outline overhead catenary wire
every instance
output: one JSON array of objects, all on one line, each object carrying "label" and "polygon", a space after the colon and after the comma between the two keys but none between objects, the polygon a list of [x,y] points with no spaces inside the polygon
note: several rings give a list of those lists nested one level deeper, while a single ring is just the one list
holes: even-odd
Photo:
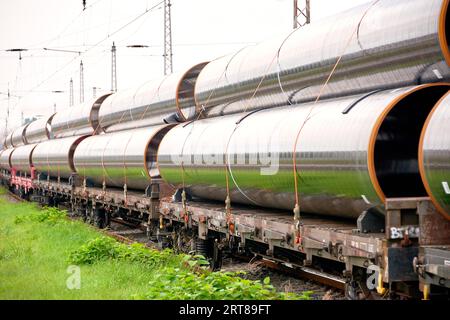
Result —
[{"label": "overhead catenary wire", "polygon": [[[238,42],[227,42],[203,42],[195,43],[197,42],[189,43],[173,43],[173,47],[185,47],[214,46],[231,46],[254,45],[259,42],[248,41]],[[51,46],[55,49],[76,48],[80,48],[93,46],[95,44],[72,44],[71,45],[67,45]],[[26,47],[27,51],[38,51],[45,49],[42,47],[33,47],[35,48]],[[146,47],[151,48],[158,48],[163,47],[163,45],[153,44]],[[117,45],[118,48],[124,48],[129,47],[129,45]],[[96,47],[101,47],[108,48],[111,46],[107,45],[99,45]],[[0,49],[0,51],[6,51],[6,49]],[[130,35],[134,35],[134,33]]]},{"label": "overhead catenary wire", "polygon": [[[62,39],[61,38],[61,36],[75,23],[83,14],[84,10],[81,10],[76,17],[69,22],[58,35],[54,37],[47,40],[41,41],[31,45],[25,47],[30,48],[34,48],[40,46],[44,44],[49,44],[56,40]],[[86,10],[89,9],[95,6],[99,3],[105,0],[97,0],[97,1],[86,7]]]},{"label": "overhead catenary wire", "polygon": [[[90,46],[84,51],[79,54],[80,58],[85,55],[89,52],[100,45],[105,40],[121,31],[134,22],[147,13],[150,12],[163,2],[159,2],[159,3],[152,7],[146,9],[146,11],[136,16],[130,21],[120,27],[113,32],[108,34],[107,36],[96,43]],[[79,58],[75,57],[69,61],[61,67],[55,71],[46,78],[40,82],[35,86],[29,90],[25,91],[21,98],[25,97],[32,93],[36,92],[37,89],[71,64]],[[14,109],[20,102],[20,100],[16,103]],[[97,1],[98,2],[101,0]]]},{"label": "overhead catenary wire", "polygon": [[[85,51],[81,52],[80,59],[83,55],[92,50],[102,43],[121,31],[148,13],[151,12],[165,1],[161,1],[149,8],[148,8],[143,12],[136,16],[131,20],[126,23],[91,46],[86,49]],[[28,90],[24,97],[33,92],[55,76],[55,75],[59,73],[70,65],[79,58],[78,56],[65,63],[62,67],[61,67],[56,70],[43,80],[41,81],[35,86],[32,89]]]},{"label": "overhead catenary wire", "polygon": [[[142,19],[142,21],[133,32],[125,37],[121,38],[123,39],[118,39],[117,42],[120,43],[129,38],[131,38],[139,32],[146,23],[148,21],[149,17],[150,16],[146,16],[146,17]],[[120,47],[127,47],[125,45],[123,46]],[[119,46],[115,46],[118,47],[119,47]],[[109,34],[109,31],[108,32]]]}]

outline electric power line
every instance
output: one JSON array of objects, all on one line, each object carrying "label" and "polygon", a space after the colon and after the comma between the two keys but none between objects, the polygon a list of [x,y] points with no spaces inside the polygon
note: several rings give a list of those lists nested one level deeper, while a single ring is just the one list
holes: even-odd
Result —
[{"label": "electric power line", "polygon": [[[86,10],[81,10],[77,16],[72,20],[70,21],[68,25],[67,24],[60,33],[56,36],[52,38],[42,41],[39,42],[32,45],[26,46],[27,47],[31,48],[42,45],[43,44],[49,44],[56,40],[61,39],[61,37],[69,27],[73,25],[79,18],[83,13]],[[103,0],[97,0],[97,1],[90,5],[85,8],[88,9],[89,9],[93,7]]]},{"label": "electric power line", "polygon": [[[124,29],[148,13],[151,12],[164,2],[165,1],[161,1],[156,4],[150,8],[146,9],[145,11],[134,18],[114,31],[114,32],[108,35],[87,49],[83,52],[81,52],[81,56],[90,51],[111,37]],[[34,92],[35,90],[51,79],[57,74],[63,70],[68,66],[78,59],[78,57],[74,57],[76,58],[72,59],[65,64],[54,72],[49,76],[40,82],[35,86],[26,93],[28,94]]]}]

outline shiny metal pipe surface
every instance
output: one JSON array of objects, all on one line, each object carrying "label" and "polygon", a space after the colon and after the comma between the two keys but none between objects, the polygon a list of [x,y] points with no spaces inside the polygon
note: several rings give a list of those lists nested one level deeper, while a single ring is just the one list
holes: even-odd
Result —
[{"label": "shiny metal pipe surface", "polygon": [[162,79],[154,80],[147,82],[139,87],[116,93],[107,98],[101,105],[99,113],[99,119],[100,127],[106,132],[111,132],[168,123],[179,122],[194,119],[196,112],[194,97],[194,88],[198,74],[207,63],[201,63],[184,72],[171,74]]},{"label": "shiny metal pipe surface", "polygon": [[450,92],[442,100],[438,102],[427,120],[422,133],[419,150],[419,166],[421,174],[426,190],[432,201],[440,213],[449,220],[450,218]]},{"label": "shiny metal pipe surface", "polygon": [[9,133],[11,134],[8,134],[4,141],[4,149],[7,149],[13,147],[12,144],[12,140],[11,142],[13,132]]},{"label": "shiny metal pipe surface", "polygon": [[28,127],[26,128],[24,136],[27,144],[38,143],[47,140],[51,138],[51,122],[53,118],[54,114],[49,116],[45,116],[30,123]]},{"label": "shiny metal pipe surface", "polygon": [[100,106],[107,97],[111,95],[111,93],[109,93],[85,103],[65,109],[56,113],[53,118],[51,123],[52,133],[54,138],[61,138],[73,136],[90,135],[99,130],[98,114]]},{"label": "shiny metal pipe surface", "polygon": [[297,134],[304,123],[297,144],[297,168],[301,208],[303,212],[352,218],[358,217],[365,209],[376,208],[382,211],[385,197],[424,196],[425,192],[419,174],[417,156],[420,131],[428,114],[434,105],[450,88],[448,84],[418,86],[322,101],[314,106],[311,116],[304,122],[312,107],[312,103],[202,120],[176,126],[163,138],[158,151],[158,164],[162,179],[176,187],[186,187],[192,195],[202,198],[224,201],[226,197],[226,175],[228,171],[231,202],[288,210],[292,210],[295,205],[295,195],[293,165],[293,153]]},{"label": "shiny metal pipe surface", "polygon": [[75,173],[75,169],[73,161],[73,155],[78,144],[88,136],[82,136],[70,137],[53,140],[44,141],[36,146],[32,154],[32,162],[38,174],[42,173],[48,176],[59,178],[57,177],[68,179],[72,173]]},{"label": "shiny metal pipe surface", "polygon": [[[74,153],[74,158],[73,158],[75,169],[78,175],[83,178],[88,179],[88,178],[97,183],[101,185],[106,178],[104,174],[103,169],[101,162],[103,151],[106,145],[110,138],[110,136],[106,134],[102,134],[100,135],[92,136],[87,138],[78,145]],[[118,159],[121,156],[117,155]]]},{"label": "shiny metal pipe surface", "polygon": [[313,101],[317,98],[327,78],[331,73],[339,58],[342,57],[328,84],[321,93],[321,100],[357,94],[375,90],[382,90],[426,83],[448,81],[450,77],[450,53],[449,49],[450,19],[449,0],[382,0],[366,4],[295,30],[287,36],[266,41],[254,46],[244,48],[237,52],[210,62],[202,71],[197,80],[195,94],[197,109],[205,108],[204,115],[209,117]]},{"label": "shiny metal pipe surface", "polygon": [[29,124],[30,123],[27,124],[17,128],[12,132],[11,139],[12,146],[15,147],[21,146],[25,144],[26,143],[24,139],[25,130],[26,130]]},{"label": "shiny metal pipe surface", "polygon": [[160,125],[152,127],[129,130],[92,136],[88,137],[79,144],[74,153],[74,164],[78,175],[91,181],[96,184],[122,188],[126,184],[128,189],[135,189],[144,190],[150,183],[152,178],[158,178],[159,174],[156,164],[156,152],[162,138],[173,125]]},{"label": "shiny metal pipe surface", "polygon": [[18,173],[22,173],[31,174],[32,160],[32,155],[33,151],[37,144],[29,144],[15,148],[10,157],[11,168],[16,170]]},{"label": "shiny metal pipe surface", "polygon": [[8,172],[11,168],[10,157],[14,150],[13,148],[8,148],[10,149],[5,149],[1,151],[0,156],[0,169],[8,170]]}]

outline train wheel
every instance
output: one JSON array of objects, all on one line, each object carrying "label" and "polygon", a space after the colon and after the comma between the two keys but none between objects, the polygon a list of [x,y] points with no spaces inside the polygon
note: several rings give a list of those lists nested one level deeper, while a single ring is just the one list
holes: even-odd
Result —
[{"label": "train wheel", "polygon": [[106,227],[105,210],[102,208],[97,208],[93,209],[93,224],[98,228],[102,229]]}]

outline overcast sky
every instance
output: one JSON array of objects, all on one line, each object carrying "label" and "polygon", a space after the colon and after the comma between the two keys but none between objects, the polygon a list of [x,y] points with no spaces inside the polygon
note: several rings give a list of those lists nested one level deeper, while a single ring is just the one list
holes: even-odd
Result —
[{"label": "overcast sky", "polygon": [[[51,112],[56,104],[56,111],[69,106],[69,80],[74,79],[74,102],[79,102],[79,64],[82,59],[85,71],[85,100],[93,97],[93,87],[100,88],[97,94],[111,90],[111,45],[114,40],[117,47],[118,90],[135,86],[150,79],[161,77],[163,73],[163,8],[158,0],[87,0],[87,9],[83,11],[82,0],[0,0],[0,136],[4,130],[8,104],[10,108],[9,127],[19,126],[22,111],[25,117]],[[180,70],[199,62],[210,60],[234,51],[248,44],[259,42],[272,36],[289,33],[292,27],[293,0],[172,0],[172,19],[174,71]],[[311,0],[312,22],[364,3],[369,0]],[[28,49],[19,60],[19,53],[5,51],[14,48]],[[42,48],[61,50],[82,51],[81,55],[73,52],[47,51]],[[147,45],[150,48],[126,48],[134,44]],[[11,99],[7,100],[8,85],[11,93]],[[142,14],[156,5],[155,9]],[[143,16],[132,22],[139,15]]]}]

